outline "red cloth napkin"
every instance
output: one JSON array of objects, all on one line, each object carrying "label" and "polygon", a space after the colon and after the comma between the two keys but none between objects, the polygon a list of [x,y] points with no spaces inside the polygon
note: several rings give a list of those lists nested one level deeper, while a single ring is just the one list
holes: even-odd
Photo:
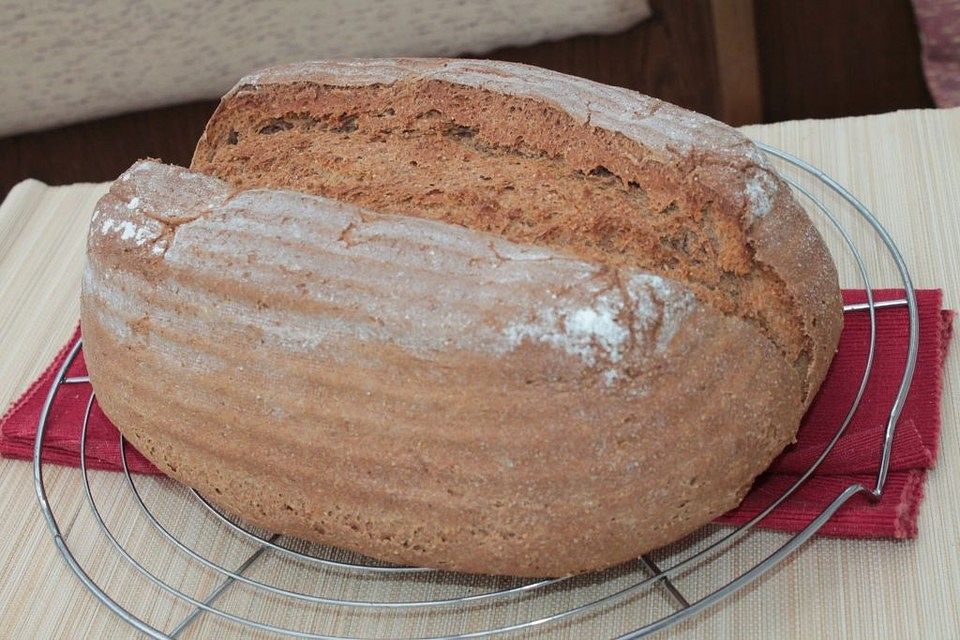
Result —
[{"label": "red cloth napkin", "polygon": [[[80,334],[79,325],[68,341],[60,350],[49,365],[0,419],[0,456],[32,461],[39,417],[51,385]],[[80,440],[82,421],[90,393],[89,384],[67,384],[61,386],[51,408],[44,438],[43,461],[70,466],[80,466]],[[91,411],[86,442],[87,466],[91,468],[117,471],[122,470],[119,432],[95,403]],[[127,450],[127,463],[132,472],[159,474],[159,470],[131,446]],[[67,377],[87,375],[82,348],[67,371]]]},{"label": "red cloth napkin", "polygon": [[[821,529],[818,534],[862,538],[915,538],[918,533],[918,514],[927,472],[935,463],[939,441],[943,365],[952,332],[953,311],[943,310],[941,290],[918,290],[919,348],[915,374],[896,430],[889,476],[881,499],[877,503],[861,493],[853,498]],[[899,388],[906,359],[909,326],[906,307],[877,309],[877,335],[873,371],[860,407],[839,442],[814,475],[787,502],[759,523],[764,527],[788,531],[799,531],[844,489],[855,482],[872,489],[878,469],[887,416]],[[869,313],[847,312],[839,348],[824,383],[804,419],[797,436],[797,443],[787,449],[757,481],[740,506],[717,520],[721,524],[741,524],[759,513],[795,481],[821,453],[833,436],[857,393],[869,347]],[[903,290],[876,290],[873,297],[878,301],[903,298]],[[844,291],[844,303],[866,302],[865,291]]]},{"label": "red cloth napkin", "polygon": [[[883,496],[878,502],[856,495],[820,530],[821,534],[854,537],[912,538],[918,534],[917,520],[927,470],[935,463],[940,431],[940,404],[943,364],[952,329],[953,311],[943,311],[941,290],[917,291],[920,322],[919,352],[914,380],[897,428],[889,477]],[[879,461],[886,417],[902,377],[909,328],[906,308],[878,309],[876,351],[872,378],[858,412],[828,458],[800,490],[759,524],[764,527],[788,531],[800,530],[845,488],[856,481],[872,488]],[[865,312],[847,313],[839,350],[821,390],[804,419],[795,445],[788,448],[756,483],[741,505],[716,521],[723,524],[741,524],[760,512],[804,472],[833,436],[857,392],[869,346],[869,315]],[[48,389],[79,333],[79,328],[51,364],[0,420],[0,455],[32,460],[37,423]],[[80,426],[89,393],[87,384],[62,385],[50,414],[43,450],[44,461],[75,466],[79,464]],[[111,470],[120,470],[119,433],[101,411],[94,405],[87,440],[88,467]],[[157,468],[130,447],[127,459],[132,471],[158,474]],[[874,292],[877,301],[902,298],[901,290],[881,290]],[[68,372],[68,376],[86,375],[81,351]],[[866,301],[865,291],[844,291],[845,303]]]}]

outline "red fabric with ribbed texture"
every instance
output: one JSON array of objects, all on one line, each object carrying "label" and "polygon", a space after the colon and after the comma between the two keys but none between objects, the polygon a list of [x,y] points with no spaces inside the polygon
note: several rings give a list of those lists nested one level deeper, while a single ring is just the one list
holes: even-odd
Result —
[{"label": "red fabric with ribbed texture", "polygon": [[[916,370],[895,434],[889,477],[880,500],[875,502],[863,493],[851,499],[818,533],[825,535],[870,538],[914,538],[918,533],[918,519],[927,469],[933,468],[937,455],[941,422],[940,411],[944,362],[952,331],[953,311],[943,311],[941,290],[922,290],[917,292],[920,334]],[[848,486],[857,482],[872,489],[876,481],[887,417],[900,384],[906,360],[909,326],[906,308],[877,309],[877,335],[873,370],[861,404],[840,440],[816,472],[787,502],[761,521],[760,526],[787,531],[801,530]],[[824,450],[855,398],[866,363],[870,335],[869,314],[865,312],[847,313],[837,354],[818,395],[805,416],[794,445],[790,446],[759,479],[739,507],[718,519],[717,523],[741,524],[758,514],[795,482]],[[877,290],[874,294],[877,301],[903,298],[902,290]],[[865,291],[844,291],[844,303],[866,302]]]}]

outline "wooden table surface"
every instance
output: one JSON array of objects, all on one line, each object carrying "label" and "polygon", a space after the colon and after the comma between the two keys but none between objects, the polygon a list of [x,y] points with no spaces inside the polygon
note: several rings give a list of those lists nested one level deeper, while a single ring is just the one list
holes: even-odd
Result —
[{"label": "wooden table surface", "polygon": [[[907,542],[817,539],[753,585],[695,619],[666,632],[663,637],[878,638],[957,638],[960,627],[960,403],[955,395],[960,382],[960,361],[950,357],[945,382],[941,459],[930,477],[920,521],[920,538]],[[901,247],[918,287],[944,287],[947,306],[960,307],[960,209],[960,111],[915,111],[843,120],[792,122],[748,128],[747,134],[792,152],[824,169],[858,195],[882,220]],[[6,406],[27,386],[66,338],[78,318],[78,289],[86,225],[102,184],[51,188],[30,180],[14,188],[0,209],[0,406]],[[138,636],[82,587],[57,553],[37,507],[29,463],[2,460],[0,470],[0,636],[12,638],[125,638]],[[582,577],[541,597],[512,600],[503,605],[427,613],[353,612],[287,600],[235,583],[217,604],[237,615],[320,633],[382,637],[457,632],[534,617],[610,592],[640,575],[638,566],[611,572],[605,582]],[[50,500],[67,541],[86,570],[117,600],[156,628],[168,631],[193,610],[139,576],[105,539],[85,500],[79,471],[48,466],[46,478]],[[166,582],[203,599],[222,579],[167,543],[141,515],[121,473],[91,473],[91,488],[105,521],[126,550]],[[340,572],[319,571],[268,552],[251,567],[249,576],[288,588],[345,598],[404,599],[483,588],[482,578],[462,581],[368,579]],[[235,568],[257,547],[227,531],[171,481],[147,478],[137,480],[146,502],[170,531],[214,562]],[[671,610],[669,600],[656,588],[595,615],[538,630],[547,637],[612,637]],[[678,586],[691,597],[701,597],[783,543],[785,534],[757,532],[718,557],[679,577]],[[845,211],[843,216],[866,255],[877,285],[896,285],[895,273],[866,228]],[[203,613],[184,631],[183,638],[276,637]],[[835,233],[824,232],[837,258],[844,286],[857,286],[851,259],[843,253]],[[709,528],[683,548],[715,538],[717,531]],[[676,546],[659,557],[666,564],[683,549]]]}]

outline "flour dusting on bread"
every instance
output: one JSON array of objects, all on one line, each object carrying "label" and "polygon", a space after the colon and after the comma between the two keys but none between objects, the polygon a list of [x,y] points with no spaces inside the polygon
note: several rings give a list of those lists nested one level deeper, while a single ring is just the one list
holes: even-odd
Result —
[{"label": "flour dusting on bread", "polygon": [[750,204],[748,212],[753,218],[759,218],[765,216],[771,212],[773,208],[772,200],[771,196],[777,192],[778,186],[775,180],[766,171],[758,170],[745,182],[745,193]]},{"label": "flour dusting on bread", "polygon": [[663,353],[667,348],[682,324],[697,305],[696,299],[692,292],[679,284],[653,274],[641,273],[633,273],[628,277],[626,288],[636,309],[633,315],[634,330],[637,335],[648,335],[654,331],[655,353]]},{"label": "flour dusting on bread", "polygon": [[[589,367],[603,363],[617,366],[624,358],[628,348],[640,349],[645,353],[661,353],[665,351],[683,320],[696,307],[696,299],[690,291],[657,275],[637,272],[625,272],[627,300],[618,290],[606,291],[596,297],[590,306],[580,306],[540,309],[532,321],[513,322],[503,331],[511,350],[526,342],[546,344],[579,358]],[[601,374],[608,383],[620,377],[617,369],[608,369]]]},{"label": "flour dusting on bread", "polygon": [[100,224],[100,235],[117,234],[121,241],[132,241],[136,246],[141,246],[160,237],[162,230],[162,224],[154,220],[147,220],[142,224],[138,224],[134,221],[128,219],[122,220],[117,220],[113,218],[104,218]]},{"label": "flour dusting on bread", "polygon": [[630,328],[619,319],[624,313],[624,300],[618,291],[609,291],[597,297],[590,306],[580,306],[557,309],[547,308],[538,311],[534,320],[530,322],[517,322],[509,324],[504,331],[508,347],[513,349],[527,341],[551,345],[581,359],[587,366],[595,366],[599,358],[614,364],[620,362],[630,334]]}]

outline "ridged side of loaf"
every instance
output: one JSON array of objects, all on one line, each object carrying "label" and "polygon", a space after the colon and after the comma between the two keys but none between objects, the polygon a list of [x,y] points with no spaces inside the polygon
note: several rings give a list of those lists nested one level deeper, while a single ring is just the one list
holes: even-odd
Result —
[{"label": "ridged side of loaf", "polygon": [[563,575],[614,565],[677,539],[737,504],[754,479],[793,438],[804,405],[797,372],[753,324],[701,304],[684,284],[627,267],[614,268],[449,224],[371,212],[323,198],[275,190],[238,191],[214,178],[148,161],[133,165],[99,202],[92,223],[81,297],[85,358],[100,406],[131,442],[164,471],[188,484],[228,510],[271,530],[358,551],[384,560],[465,571],[531,576]]}]

